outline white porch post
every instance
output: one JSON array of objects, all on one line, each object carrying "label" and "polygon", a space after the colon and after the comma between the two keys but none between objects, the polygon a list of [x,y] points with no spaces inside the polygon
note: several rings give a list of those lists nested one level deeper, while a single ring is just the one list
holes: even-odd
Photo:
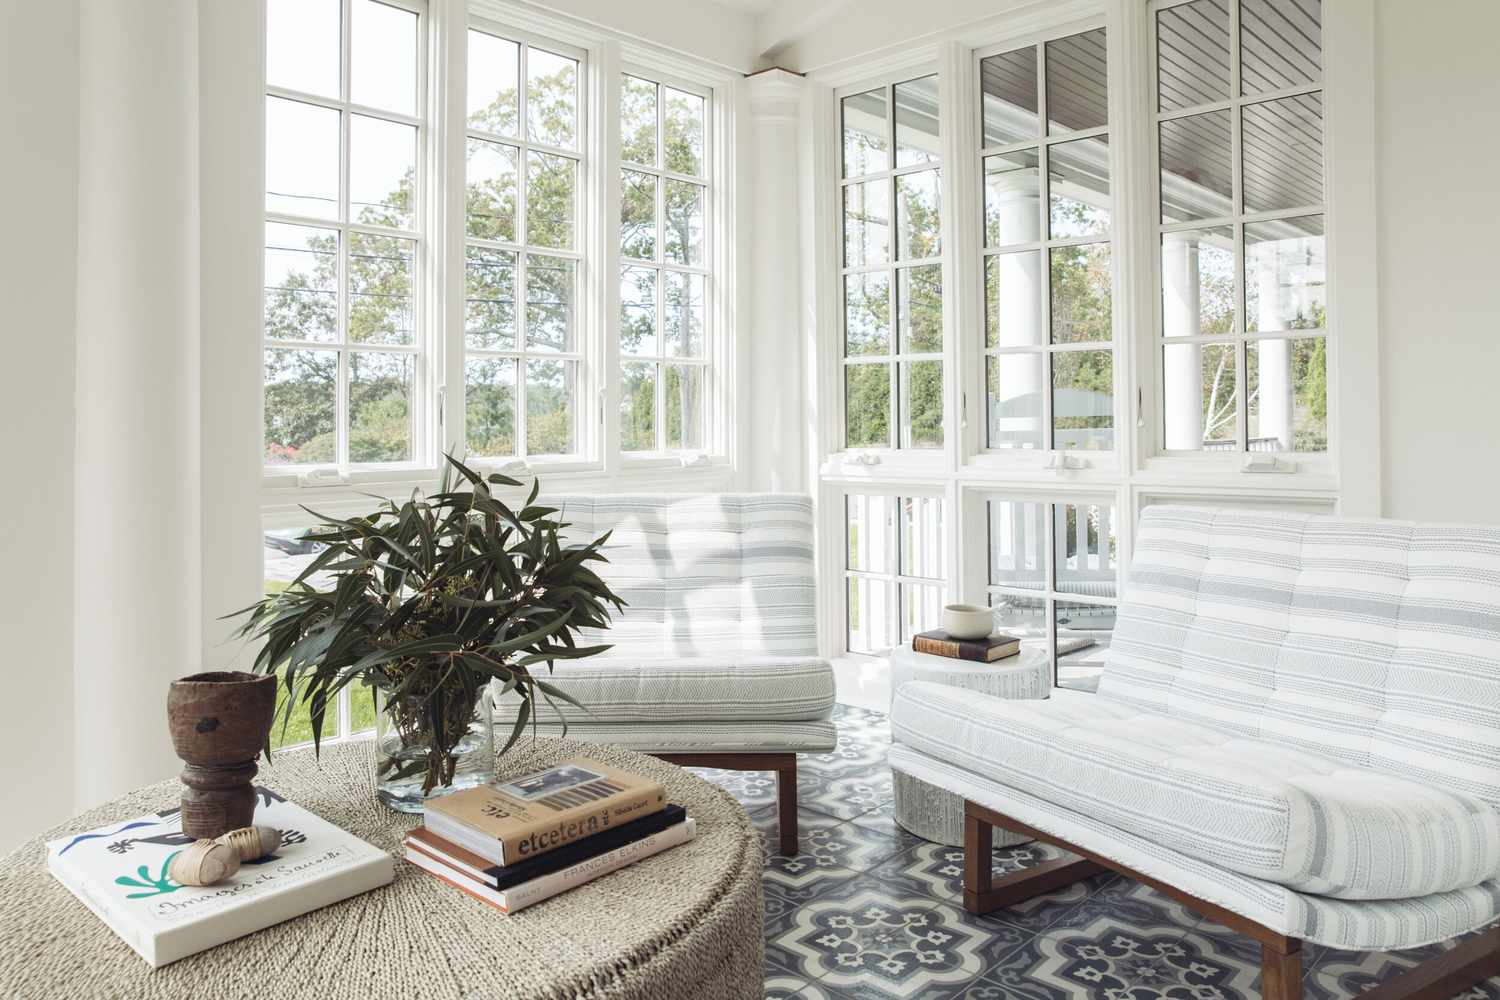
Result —
[{"label": "white porch post", "polygon": [[[1292,440],[1291,341],[1282,339],[1256,342],[1258,354],[1258,389],[1255,410],[1259,417],[1255,437],[1279,439],[1279,450],[1291,451]],[[1279,251],[1275,243],[1263,244],[1256,262],[1256,275],[1260,330],[1283,330],[1289,325],[1287,321],[1293,310],[1292,303],[1282,304],[1279,276]]]},{"label": "white porch post", "polygon": [[1170,450],[1200,450],[1203,446],[1203,381],[1201,344],[1171,344],[1171,338],[1196,336],[1201,332],[1200,321],[1199,243],[1194,233],[1169,233],[1164,236],[1162,251],[1163,327],[1168,346],[1164,352],[1163,395],[1165,411],[1165,445]]},{"label": "white porch post", "polygon": [[[1002,254],[998,257],[998,283],[996,307],[997,346],[1005,348],[1039,346],[1046,342],[1040,298],[1044,293],[1045,251]],[[1020,400],[1033,400],[1037,409],[1028,415],[993,416],[992,436],[997,443],[1009,436],[1017,440],[1040,439],[1042,449],[1051,446],[1041,426],[1044,387],[1042,366],[1031,363],[1036,356],[1000,357],[997,384],[999,410]],[[1040,179],[1034,171],[1014,171],[986,178],[987,194],[998,213],[1000,232],[1033,235],[1039,231]]]}]

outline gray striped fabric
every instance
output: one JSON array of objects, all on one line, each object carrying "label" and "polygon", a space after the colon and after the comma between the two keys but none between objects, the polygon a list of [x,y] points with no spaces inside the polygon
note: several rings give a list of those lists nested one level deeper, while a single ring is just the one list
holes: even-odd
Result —
[{"label": "gray striped fabric", "polygon": [[[567,738],[586,742],[615,745],[646,753],[683,753],[704,752],[827,753],[837,748],[837,728],[831,720],[791,722],[674,722],[649,724],[631,723],[576,723],[576,712],[566,730]],[[562,727],[556,723],[542,723],[535,728],[542,736],[562,736]],[[507,727],[496,725],[496,736],[503,741],[509,734]]]}]

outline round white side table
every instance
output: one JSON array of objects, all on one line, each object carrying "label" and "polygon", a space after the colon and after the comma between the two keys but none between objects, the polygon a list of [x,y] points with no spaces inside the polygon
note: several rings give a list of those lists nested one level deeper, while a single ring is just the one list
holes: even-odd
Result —
[{"label": "round white side table", "polygon": [[[914,652],[908,641],[891,651],[891,687],[892,699],[903,683],[921,681],[945,684],[999,698],[1014,699],[1044,699],[1050,696],[1052,670],[1044,639],[1023,641],[1018,654],[992,663],[981,663]],[[963,797],[931,785],[893,767],[894,819],[902,828],[925,840],[950,846],[962,846],[964,838],[964,802]],[[993,832],[996,847],[1024,843],[1028,838],[997,829]]]}]

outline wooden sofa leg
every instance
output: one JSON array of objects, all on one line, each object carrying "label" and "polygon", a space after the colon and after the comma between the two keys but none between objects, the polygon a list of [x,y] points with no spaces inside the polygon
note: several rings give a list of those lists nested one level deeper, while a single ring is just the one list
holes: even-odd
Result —
[{"label": "wooden sofa leg", "polygon": [[1302,1000],[1301,941],[1293,939],[1288,942],[1290,946],[1286,952],[1269,943],[1262,943],[1261,1000]]},{"label": "wooden sofa leg", "polygon": [[1461,994],[1469,988],[1500,974],[1500,927],[1493,928],[1464,940],[1455,946],[1361,995],[1376,1000],[1441,1000]]},{"label": "wooden sofa leg", "polygon": [[798,790],[796,760],[795,754],[788,754],[785,764],[777,768],[778,829],[781,854],[792,858],[800,852],[798,824]]},{"label": "wooden sofa leg", "polygon": [[998,815],[974,803],[965,801],[965,845],[964,905],[968,912],[980,915],[1030,899],[1108,870],[1102,865],[1084,858],[1060,858],[1008,875],[997,884],[993,880],[992,861],[994,820]]}]

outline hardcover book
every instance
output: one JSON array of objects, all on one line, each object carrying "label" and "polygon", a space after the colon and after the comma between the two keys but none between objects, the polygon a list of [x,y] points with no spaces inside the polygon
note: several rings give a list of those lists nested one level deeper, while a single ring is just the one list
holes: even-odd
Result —
[{"label": "hardcover book", "polygon": [[423,827],[418,827],[407,833],[407,840],[425,853],[494,889],[501,890],[559,870],[641,839],[684,821],[686,814],[681,806],[668,805],[665,809],[545,853],[506,866],[494,865],[488,859],[449,842]]},{"label": "hardcover book", "polygon": [[992,662],[1015,654],[1019,650],[1020,642],[1018,638],[1004,634],[992,635],[982,639],[955,639],[940,629],[916,634],[911,642],[914,652],[985,663]]},{"label": "hardcover book", "polygon": [[508,782],[479,786],[424,803],[424,825],[436,835],[497,865],[511,865],[663,810],[667,803],[663,785],[608,765],[581,758]]},{"label": "hardcover book", "polygon": [[154,968],[391,882],[394,875],[393,857],[259,785],[254,824],[282,831],[281,845],[267,857],[243,864],[235,876],[209,887],[181,886],[167,873],[173,856],[194,840],[181,832],[179,811],[175,808],[49,842],[46,861],[52,874]]},{"label": "hardcover book", "polygon": [[424,850],[421,842],[410,838],[405,841],[405,856],[407,860],[452,886],[507,913],[513,913],[693,839],[696,833],[695,821],[688,818],[665,829],[597,856],[504,889],[497,889],[449,865]]}]

